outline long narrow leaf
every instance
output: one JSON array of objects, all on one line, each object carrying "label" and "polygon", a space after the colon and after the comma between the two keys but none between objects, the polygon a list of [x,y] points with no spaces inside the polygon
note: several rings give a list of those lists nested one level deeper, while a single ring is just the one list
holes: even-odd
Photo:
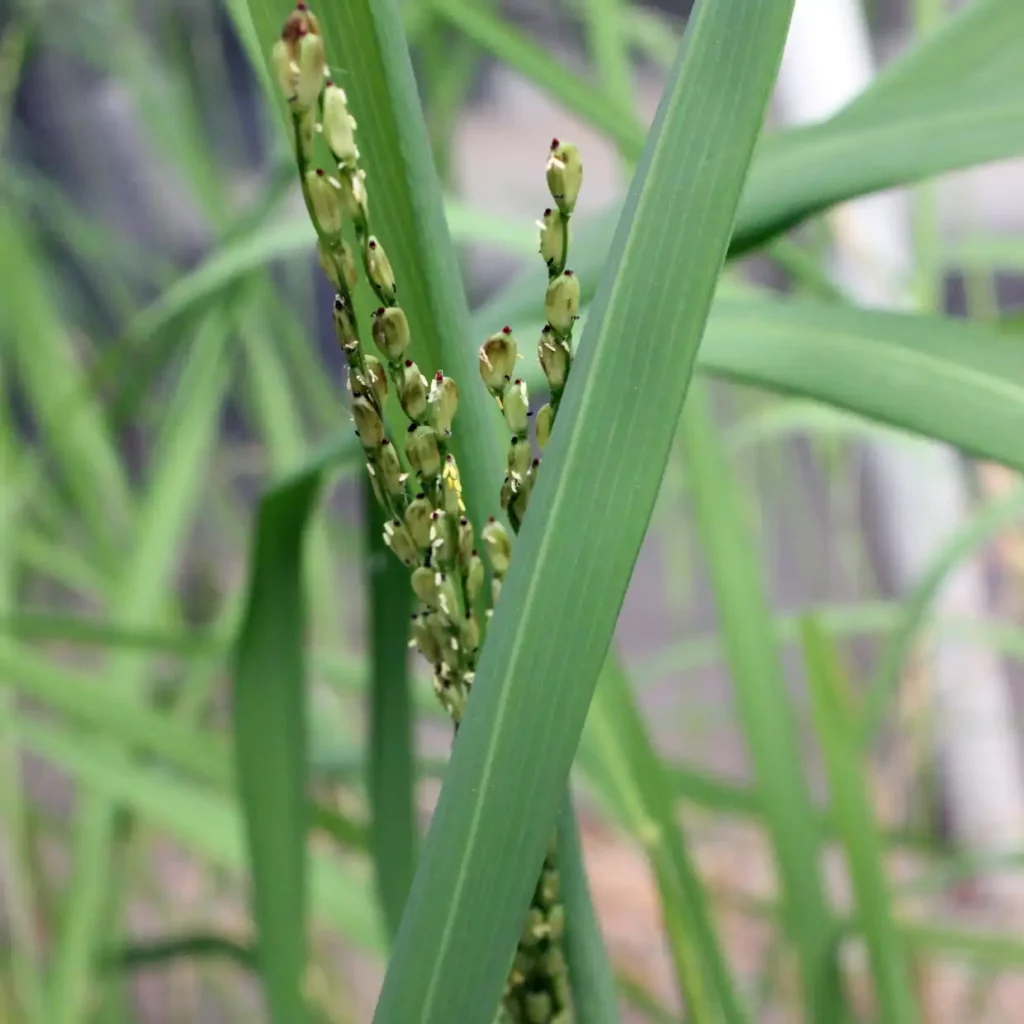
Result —
[{"label": "long narrow leaf", "polygon": [[619,1024],[616,989],[611,966],[594,909],[584,862],[579,830],[571,800],[567,796],[559,822],[558,839],[560,862],[560,882],[567,920],[566,953],[574,995],[574,1008],[578,1019],[587,1024]]},{"label": "long narrow leaf", "polygon": [[284,1024],[306,1020],[302,983],[306,965],[307,841],[309,814],[306,785],[307,747],[305,699],[306,678],[304,653],[305,601],[301,570],[303,544],[308,523],[341,446],[334,441],[283,482],[268,491],[261,500],[250,559],[247,607],[239,639],[233,682],[235,753],[252,865],[254,914],[260,934],[259,958],[274,1021]]},{"label": "long narrow leaf", "polygon": [[913,1024],[918,1018],[902,941],[895,927],[885,870],[886,858],[872,812],[865,780],[866,771],[855,734],[849,728],[851,709],[847,682],[830,639],[812,617],[802,624],[802,637],[814,719],[828,779],[832,812],[845,852],[856,901],[856,917],[867,942],[879,1010],[886,1024]]},{"label": "long narrow leaf", "polygon": [[720,0],[700,4],[630,196],[617,241],[618,261],[605,275],[598,306],[581,340],[579,362],[566,392],[562,425],[550,445],[480,664],[479,674],[416,877],[374,1019],[379,1023],[485,1020],[496,1005],[531,885],[546,842],[633,565],[650,516],[726,247],[747,166],[760,126],[788,26],[791,2]]},{"label": "long narrow leaf", "polygon": [[[23,747],[65,772],[111,803],[130,809],[149,824],[162,831],[217,868],[241,876],[246,868],[243,823],[237,804],[214,793],[167,777],[163,771],[148,769],[124,772],[122,759],[96,743],[26,719],[17,722],[18,735]],[[382,953],[384,943],[375,906],[367,896],[366,879],[321,853],[313,855],[311,887],[316,916],[368,953]],[[113,936],[104,936],[108,945]]]},{"label": "long narrow leaf", "polygon": [[402,635],[413,606],[407,568],[396,559],[383,540],[383,515],[369,487],[364,487],[367,543],[366,576],[369,589],[369,646],[372,668],[370,683],[370,742],[367,784],[371,810],[370,844],[385,923],[392,938],[397,931],[414,872],[418,841],[416,824],[414,746],[408,655]]},{"label": "long narrow leaf", "polygon": [[[230,379],[230,366],[226,356],[227,332],[221,318],[214,318],[198,333],[167,411],[167,420],[157,447],[148,494],[136,518],[132,549],[113,601],[112,616],[130,627],[149,628],[160,612],[185,531],[199,503],[222,399]],[[48,1018],[55,1024],[78,1024],[86,1010],[86,997],[100,942],[110,940],[108,914],[116,902],[119,878],[111,869],[111,858],[116,848],[118,808],[103,796],[85,793],[76,828],[74,850],[76,858],[74,881],[69,890],[50,986]],[[127,699],[144,699],[148,665],[144,656],[132,651],[116,651],[105,669],[108,685],[120,688]],[[119,750],[123,771],[131,772],[131,761]]]},{"label": "long narrow leaf", "polygon": [[1019,521],[1024,512],[1024,486],[1018,486],[1007,494],[992,502],[978,515],[959,528],[937,554],[902,606],[893,631],[885,647],[875,676],[865,697],[861,728],[862,741],[867,745],[876,737],[890,700],[897,690],[901,671],[914,639],[925,620],[932,604],[945,582],[961,563],[999,532]]},{"label": "long narrow leaf", "polygon": [[699,536],[707,562],[722,628],[725,653],[731,671],[736,703],[765,811],[767,825],[784,894],[787,928],[800,953],[807,1021],[828,1021],[836,1009],[828,1002],[836,988],[836,964],[830,961],[832,926],[821,877],[818,832],[814,822],[814,811],[801,761],[797,730],[772,629],[771,611],[752,552],[757,550],[743,517],[743,509],[718,440],[705,395],[695,388],[684,412],[682,426],[684,449],[692,476]]},{"label": "long narrow leaf", "polygon": [[[714,924],[696,867],[680,834],[672,779],[648,736],[643,717],[625,675],[610,662],[603,667],[586,722],[578,760],[582,772],[612,803],[621,822],[642,845],[649,860],[661,896],[667,934],[681,993],[686,999],[688,1011],[695,1023],[718,1020],[717,1006],[730,1024],[744,1020],[739,1001],[714,929]],[[715,998],[709,1003],[709,987]]]},{"label": "long narrow leaf", "polygon": [[[719,298],[713,307],[697,364],[701,373],[789,395],[812,399],[916,435],[947,442],[970,454],[1024,470],[1024,455],[1016,439],[1024,413],[1024,349],[1015,338],[991,327],[947,318],[869,311],[841,304],[771,298]],[[527,369],[523,374],[529,384],[540,379]]]}]

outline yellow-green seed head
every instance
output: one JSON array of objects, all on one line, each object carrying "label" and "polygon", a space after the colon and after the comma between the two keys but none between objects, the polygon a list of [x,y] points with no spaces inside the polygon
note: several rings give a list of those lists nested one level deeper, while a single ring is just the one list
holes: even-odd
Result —
[{"label": "yellow-green seed head", "polygon": [[[572,993],[567,971],[553,977],[553,987],[556,998],[563,1007],[568,1007],[572,1001]],[[563,1010],[557,1017],[552,1020],[551,1024],[571,1024],[571,1016],[568,1010]]]},{"label": "yellow-green seed head", "polygon": [[284,98],[290,103],[296,94],[298,82],[298,71],[297,52],[294,53],[286,40],[282,38],[275,43],[272,49],[272,63],[275,76],[280,90]]},{"label": "yellow-green seed head", "polygon": [[548,442],[553,424],[553,411],[550,404],[546,404],[537,412],[536,419],[536,435],[539,448],[543,450]]},{"label": "yellow-green seed head", "polygon": [[518,355],[517,345],[511,328],[507,326],[487,339],[479,351],[479,370],[481,378],[488,389],[494,393],[501,394],[513,375]]},{"label": "yellow-green seed head", "polygon": [[355,133],[356,124],[348,110],[346,94],[343,90],[329,81],[324,90],[322,119],[323,135],[328,146],[337,161],[341,164],[351,164],[358,160],[358,150],[355,143]]},{"label": "yellow-green seed head", "polygon": [[272,54],[274,70],[280,89],[293,111],[299,113],[309,110],[314,106],[323,86],[326,67],[323,42],[318,19],[301,3],[289,15],[285,21],[280,38],[274,46]]},{"label": "yellow-green seed head", "polygon": [[558,900],[560,884],[557,870],[548,868],[543,870],[538,884],[537,895],[541,903],[547,907],[553,906]]},{"label": "yellow-green seed head", "polygon": [[474,603],[478,600],[485,580],[485,571],[483,563],[478,554],[474,551],[468,560],[466,572],[466,587],[469,600]]},{"label": "yellow-green seed head", "polygon": [[369,379],[366,383],[373,389],[379,404],[382,408],[388,392],[387,376],[381,363],[377,358],[371,355],[365,355],[364,360],[367,374]]},{"label": "yellow-green seed head", "polygon": [[580,295],[580,287],[578,279],[571,270],[567,270],[548,284],[545,303],[545,311],[548,322],[560,335],[568,334],[579,315]]},{"label": "yellow-green seed head", "polygon": [[445,511],[435,510],[431,516],[430,543],[435,563],[441,565],[450,565],[454,560],[457,553],[457,528],[452,516]]},{"label": "yellow-green seed head", "polygon": [[563,937],[565,929],[565,910],[563,905],[557,904],[549,910],[547,922],[551,939],[557,940]]},{"label": "yellow-green seed head", "polygon": [[339,169],[339,194],[344,213],[357,227],[364,227],[368,217],[368,198],[365,182],[365,171],[342,165]]},{"label": "yellow-green seed head", "polygon": [[335,297],[333,307],[333,317],[336,335],[339,343],[342,347],[350,366],[358,360],[359,349],[354,322],[349,302],[339,293]]},{"label": "yellow-green seed head", "polygon": [[298,66],[299,70],[293,108],[300,110],[308,110],[316,104],[324,85],[326,70],[325,50],[322,38],[319,34],[307,33],[299,42]]},{"label": "yellow-green seed head", "polygon": [[460,639],[462,647],[470,652],[474,652],[479,648],[480,640],[480,632],[478,623],[475,617],[470,616],[462,621],[460,632],[461,634]]},{"label": "yellow-green seed head", "polygon": [[492,517],[482,530],[482,537],[494,573],[499,577],[503,576],[507,571],[511,555],[511,543],[504,526]]},{"label": "yellow-green seed head", "polygon": [[324,274],[337,291],[354,288],[357,282],[357,273],[351,249],[345,242],[335,245],[325,246],[323,242],[318,240],[317,245],[317,253],[320,266]]},{"label": "yellow-green seed head", "polygon": [[530,907],[519,941],[519,946],[524,949],[530,949],[536,946],[546,937],[547,929],[543,913],[535,907]]},{"label": "yellow-green seed head", "polygon": [[390,363],[394,364],[401,360],[409,344],[410,332],[408,321],[401,307],[379,307],[373,315],[372,334],[375,344]]},{"label": "yellow-green seed head", "polygon": [[388,493],[394,497],[402,496],[405,490],[405,479],[398,455],[394,447],[386,437],[382,442],[377,454],[378,478]]},{"label": "yellow-green seed head", "polygon": [[560,393],[564,387],[568,373],[569,363],[569,353],[565,343],[551,330],[549,326],[545,326],[538,343],[538,358],[550,387],[554,393]]},{"label": "yellow-green seed head", "polygon": [[374,236],[370,236],[366,243],[366,260],[367,272],[372,285],[382,301],[389,303],[394,302],[396,291],[396,285],[393,271],[390,262],[382,245]]},{"label": "yellow-green seed head", "polygon": [[475,552],[474,543],[474,528],[467,516],[460,516],[458,522],[458,549],[460,564],[464,567],[468,567]]},{"label": "yellow-green seed head", "polygon": [[442,434],[447,434],[451,429],[452,423],[458,407],[459,397],[459,390],[456,382],[453,378],[444,376],[439,370],[431,384],[428,402],[432,411],[434,427]]},{"label": "yellow-green seed head", "polygon": [[545,972],[552,977],[557,977],[567,972],[567,965],[564,954],[558,946],[551,946],[544,954],[542,960]]},{"label": "yellow-green seed head", "polygon": [[512,490],[516,491],[529,470],[532,460],[532,453],[529,443],[514,436],[511,440],[507,454],[507,469],[513,480]]},{"label": "yellow-green seed head", "polygon": [[437,434],[432,428],[424,426],[416,426],[408,435],[406,443],[406,455],[409,463],[416,472],[424,479],[434,479],[441,470],[442,463]]},{"label": "yellow-green seed head", "polygon": [[434,510],[432,505],[424,493],[419,493],[407,507],[405,515],[406,524],[420,549],[426,550],[430,545],[431,517]]},{"label": "yellow-green seed head", "polygon": [[352,413],[358,434],[363,445],[368,450],[379,449],[385,437],[385,428],[379,414],[370,399],[363,395],[359,395],[352,400]]},{"label": "yellow-green seed head", "polygon": [[413,360],[406,360],[400,372],[398,396],[402,407],[409,419],[418,422],[424,418],[428,407],[428,384]]},{"label": "yellow-green seed head", "polygon": [[446,630],[441,642],[442,661],[452,676],[456,676],[461,666],[464,655],[458,638],[452,636]]},{"label": "yellow-green seed head", "polygon": [[435,611],[439,609],[438,596],[438,586],[436,580],[437,574],[433,569],[423,566],[419,566],[412,573],[410,579],[412,588],[415,595],[422,603],[430,609]]},{"label": "yellow-green seed head", "polygon": [[549,208],[544,211],[542,219],[538,222],[539,232],[539,253],[547,266],[561,267],[567,247],[567,226],[558,210]]},{"label": "yellow-green seed head", "polygon": [[410,567],[417,566],[419,562],[419,551],[410,533],[400,520],[389,520],[384,527],[384,539],[386,544],[396,555],[403,564]]},{"label": "yellow-green seed head", "polygon": [[525,1000],[526,1007],[526,1024],[550,1024],[553,1008],[550,995],[545,991],[527,991]]},{"label": "yellow-green seed head", "polygon": [[478,600],[483,589],[483,583],[485,575],[483,567],[483,561],[475,551],[470,556],[468,566],[466,570],[466,592],[469,597],[470,603],[474,603]]},{"label": "yellow-green seed head", "polygon": [[437,665],[441,660],[441,648],[437,634],[431,626],[429,617],[425,614],[414,614],[412,618],[411,633],[413,642],[425,659],[432,665]]},{"label": "yellow-green seed head", "polygon": [[452,621],[459,614],[459,602],[455,582],[449,574],[439,572],[436,576],[437,598],[440,611]]},{"label": "yellow-green seed head", "polygon": [[327,176],[320,168],[307,172],[306,179],[314,214],[321,230],[328,238],[335,239],[340,235],[342,228],[342,210],[337,181]]},{"label": "yellow-green seed head", "polygon": [[453,455],[449,453],[445,458],[445,462],[443,470],[443,487],[442,498],[445,512],[454,517],[458,517],[464,510],[464,505],[462,499],[462,490],[460,473],[457,464]]},{"label": "yellow-green seed head", "polygon": [[529,404],[527,386],[522,379],[516,378],[508,388],[504,396],[503,409],[507,426],[514,435],[521,436],[526,434],[528,427]]},{"label": "yellow-green seed head", "polygon": [[566,214],[571,214],[574,210],[582,183],[583,173],[582,161],[578,149],[574,144],[553,139],[546,168],[548,187],[559,209]]}]

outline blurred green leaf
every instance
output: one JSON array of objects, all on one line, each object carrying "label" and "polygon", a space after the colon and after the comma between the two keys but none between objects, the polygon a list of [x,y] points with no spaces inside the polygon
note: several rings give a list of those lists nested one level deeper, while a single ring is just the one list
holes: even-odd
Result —
[{"label": "blurred green leaf", "polygon": [[[182,539],[201,498],[223,396],[230,380],[226,325],[221,317],[214,317],[199,330],[169,402],[153,454],[147,492],[133,523],[129,553],[110,608],[111,616],[128,627],[149,628],[164,609]],[[50,982],[49,1020],[54,1024],[78,1024],[86,1010],[86,997],[101,940],[109,941],[119,879],[111,861],[116,849],[118,807],[102,795],[87,793],[78,813],[73,850],[76,858]],[[117,687],[128,700],[145,700],[150,666],[144,654],[127,650],[115,652],[105,667],[107,686]],[[122,772],[131,773],[133,764],[121,749],[117,750]]]},{"label": "blurred green leaf", "polygon": [[682,442],[692,479],[698,534],[708,569],[722,631],[725,657],[731,673],[736,704],[763,809],[784,896],[786,927],[800,954],[806,1020],[823,1022],[836,1019],[839,969],[833,957],[831,916],[822,882],[818,831],[814,823],[814,811],[803,767],[798,733],[772,628],[772,615],[756,559],[757,545],[744,517],[744,511],[703,390],[695,386],[682,415]]},{"label": "blurred green leaf", "polygon": [[110,969],[129,971],[164,965],[179,959],[191,960],[217,958],[233,961],[245,969],[255,969],[257,957],[254,949],[226,936],[207,934],[192,934],[179,937],[142,943],[136,942],[109,953],[104,958],[104,965]]},{"label": "blurred green leaf", "polygon": [[567,792],[558,826],[559,872],[561,893],[566,912],[566,957],[573,986],[574,1008],[578,1020],[593,1024],[620,1024],[614,977],[592,901],[583,855],[580,833],[571,799]]},{"label": "blurred green leaf", "polygon": [[701,351],[700,369],[712,375],[792,395],[811,398],[906,431],[947,442],[969,454],[1024,469],[1024,456],[1013,438],[1024,414],[1024,349],[1016,341],[991,328],[943,318],[872,312],[845,306],[798,301],[740,300],[717,303]]},{"label": "blurred green leaf", "polygon": [[869,88],[844,110],[842,118],[869,117],[883,106],[913,101],[926,92],[956,94],[966,85],[988,86],[994,95],[1007,95],[1008,86],[1018,97],[1024,85],[1020,61],[1024,51],[1024,8],[1015,0],[977,0],[960,8],[922,41],[912,45],[895,60],[879,71]]},{"label": "blurred green leaf", "polygon": [[[697,869],[680,834],[673,781],[647,734],[645,723],[626,676],[610,661],[602,670],[588,714],[577,759],[582,772],[612,806],[614,814],[642,846],[650,862],[661,899],[668,941],[680,989],[694,1022],[718,1020],[718,1007],[726,1021],[739,1022],[745,1019],[716,935],[714,923]],[[709,983],[714,999],[709,1002]]]},{"label": "blurred green leaf", "polygon": [[[971,455],[1024,469],[1024,457],[1014,437],[1024,411],[1024,349],[1015,338],[995,328],[948,318],[870,311],[839,304],[757,297],[720,299],[714,304],[698,359],[699,373],[826,404],[905,432],[947,442]],[[539,371],[523,368],[528,384],[540,383]]]},{"label": "blurred green leaf", "polygon": [[874,818],[867,782],[868,772],[854,734],[848,727],[852,712],[848,683],[831,640],[812,616],[802,623],[802,639],[814,721],[828,779],[831,811],[842,844],[853,887],[856,919],[867,943],[878,1010],[887,1024],[910,1024],[919,1018],[904,949],[894,924],[886,870],[886,858]]},{"label": "blurred green leaf", "polygon": [[[24,718],[17,723],[18,738],[24,748],[69,774],[83,786],[112,803],[132,810],[149,826],[164,833],[213,866],[240,876],[246,869],[243,823],[236,803],[219,794],[169,777],[162,770],[139,767],[125,773],[123,759],[97,742]],[[334,927],[358,948],[372,955],[384,952],[384,941],[364,873],[343,866],[322,851],[312,854],[311,877],[311,902],[318,919]],[[107,934],[103,949],[117,938]]]},{"label": "blurred green leaf", "polygon": [[528,79],[546,90],[563,106],[597,128],[611,140],[635,157],[642,150],[645,133],[638,125],[625,99],[602,83],[587,80],[573,73],[549,51],[536,43],[514,25],[469,0],[431,0],[431,7],[436,15],[446,20],[480,46],[513,67]]},{"label": "blurred green leaf", "polygon": [[[776,132],[760,142],[738,213],[729,256],[740,256],[807,218],[847,199],[1024,152],[1024,81],[1019,71],[1024,57],[1024,31],[1012,31],[1023,19],[1017,0],[983,0],[949,21],[945,29],[899,57],[849,106],[821,125]],[[495,325],[532,316],[544,271],[532,266],[515,278],[474,320],[474,334],[484,337]],[[574,245],[574,268],[582,280],[585,302],[595,291],[599,271],[608,255],[619,212],[617,205],[587,222]],[[951,78],[947,71],[951,53],[959,74]]]},{"label": "blurred green leaf", "polygon": [[989,502],[981,512],[960,527],[937,553],[902,605],[893,631],[884,650],[874,679],[865,695],[860,728],[863,743],[868,744],[877,736],[890,700],[898,689],[900,675],[913,642],[942,586],[961,563],[1001,531],[1017,523],[1024,514],[1024,485],[1019,485],[1005,495]]},{"label": "blurred green leaf", "polygon": [[[90,395],[72,424],[65,414],[64,404],[67,391],[84,387],[83,353],[74,343],[72,331],[63,323],[60,300],[33,238],[11,209],[0,203],[0,255],[9,271],[0,276],[0,305],[4,310],[3,333],[8,334],[6,350],[41,433],[44,449],[52,455],[60,479],[72,495],[87,534],[105,558],[111,556],[118,531],[125,528],[135,502],[97,395]],[[23,502],[34,482],[34,473],[22,474],[6,483]],[[39,472],[39,462],[26,460],[24,467]]]},{"label": "blurred green leaf", "polygon": [[328,476],[345,444],[334,442],[312,456],[305,465],[265,493],[260,503],[250,556],[247,604],[238,642],[233,681],[233,715],[239,792],[243,807],[251,857],[254,914],[257,925],[260,964],[274,1021],[299,1023],[307,1018],[302,983],[306,966],[307,850],[308,829],[305,632],[305,596],[301,571],[305,532]]}]

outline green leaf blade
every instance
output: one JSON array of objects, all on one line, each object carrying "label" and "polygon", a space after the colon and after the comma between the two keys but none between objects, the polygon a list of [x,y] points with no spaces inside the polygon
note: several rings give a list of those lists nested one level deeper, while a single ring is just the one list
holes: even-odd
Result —
[{"label": "green leaf blade", "polygon": [[551,828],[596,680],[651,510],[727,243],[746,169],[781,53],[792,3],[722,1],[701,6],[650,142],[616,242],[623,260],[608,272],[563,405],[564,427],[554,433],[503,593],[470,702],[374,1017],[377,1024],[486,1020],[496,1003],[535,872]]},{"label": "green leaf blade", "polygon": [[905,955],[904,943],[894,924],[885,865],[885,853],[874,817],[865,780],[866,774],[855,732],[849,729],[850,713],[848,685],[832,641],[812,616],[803,621],[801,631],[814,719],[828,777],[832,811],[844,849],[856,900],[858,923],[866,938],[881,1018],[889,1024],[914,1024],[919,1019]]}]

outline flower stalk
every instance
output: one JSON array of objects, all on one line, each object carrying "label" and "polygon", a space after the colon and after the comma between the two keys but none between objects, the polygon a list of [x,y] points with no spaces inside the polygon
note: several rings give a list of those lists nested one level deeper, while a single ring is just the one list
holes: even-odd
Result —
[{"label": "flower stalk", "polygon": [[[287,18],[273,53],[274,71],[289,108],[298,180],[307,212],[316,234],[318,262],[336,292],[333,303],[334,331],[347,363],[351,416],[363,450],[373,495],[385,512],[384,540],[410,572],[410,584],[419,605],[408,627],[409,642],[432,666],[434,691],[458,731],[474,679],[483,628],[492,614],[512,553],[511,539],[504,526],[492,517],[477,534],[465,511],[458,466],[449,444],[459,404],[459,385],[439,369],[429,381],[408,354],[412,330],[398,299],[399,285],[382,241],[371,230],[367,176],[357,145],[357,127],[343,90],[331,81],[318,20],[301,1]],[[553,141],[545,172],[554,205],[543,213],[539,249],[548,269],[545,328],[537,350],[552,398],[538,413],[535,432],[541,450],[549,438],[572,363],[572,327],[579,314],[579,283],[567,267],[570,220],[582,181],[582,165],[575,145]],[[564,909],[560,898],[557,850],[552,839],[531,901],[498,1013],[498,1024],[571,1024],[571,993],[564,951]],[[530,439],[530,401],[525,381],[514,373],[520,352],[511,328],[506,327],[483,343],[479,360],[480,377],[501,408],[510,436],[501,500],[514,533],[521,527],[540,465]],[[368,329],[378,355],[366,352],[352,297],[360,271],[379,302]],[[383,409],[391,392],[405,415],[406,429],[401,439],[389,432]],[[325,169],[316,160],[318,138],[331,156]],[[492,569],[492,588],[485,588],[485,568],[476,537]],[[359,255],[343,237],[348,227]]]},{"label": "flower stalk", "polygon": [[[552,397],[537,413],[535,424],[537,444],[542,451],[549,438],[572,365],[572,329],[579,315],[580,286],[573,272],[567,268],[571,218],[582,182],[582,165],[576,145],[553,140],[545,173],[555,206],[545,210],[539,223],[539,252],[549,271],[545,299],[546,323],[538,344],[538,358]],[[559,896],[560,880],[557,844],[552,836],[518,944],[503,999],[504,1021],[534,1024],[568,1024],[572,1019],[572,999],[564,943],[564,907]],[[531,415],[525,382],[513,375],[519,351],[510,327],[506,327],[488,339],[480,349],[479,366],[482,381],[502,411],[510,433],[506,475],[500,497],[515,533],[520,529],[541,464],[533,455],[527,426]],[[492,521],[483,531],[494,572],[493,599],[496,603],[511,555],[511,545],[502,527]]]}]

